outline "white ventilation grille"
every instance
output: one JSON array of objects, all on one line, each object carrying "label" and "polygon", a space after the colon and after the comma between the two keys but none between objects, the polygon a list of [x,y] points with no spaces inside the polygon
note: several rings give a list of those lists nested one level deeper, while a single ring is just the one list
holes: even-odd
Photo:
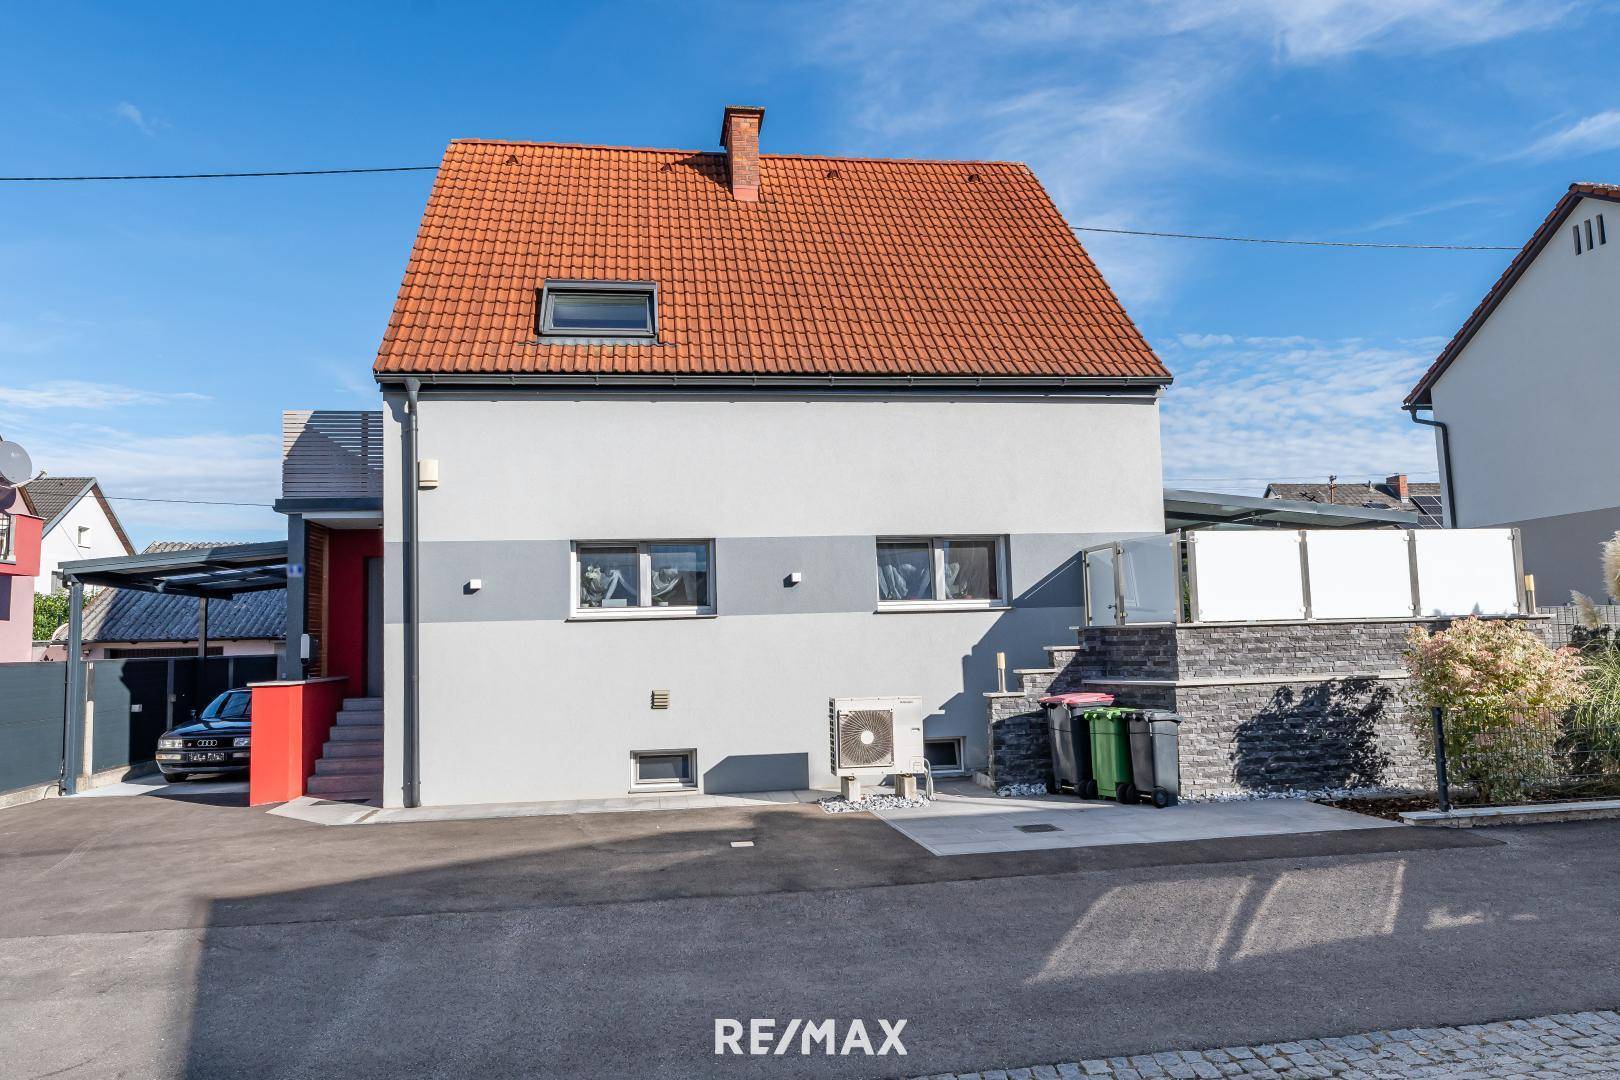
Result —
[{"label": "white ventilation grille", "polygon": [[836,729],[837,767],[841,769],[891,766],[894,760],[895,736],[894,712],[887,709],[857,709],[836,713]]}]

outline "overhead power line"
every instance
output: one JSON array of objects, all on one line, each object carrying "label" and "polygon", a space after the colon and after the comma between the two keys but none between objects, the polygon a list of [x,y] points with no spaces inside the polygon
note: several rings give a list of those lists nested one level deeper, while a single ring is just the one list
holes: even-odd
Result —
[{"label": "overhead power line", "polygon": [[1260,244],[1394,250],[1465,251],[1518,251],[1519,247],[1494,245],[1424,244],[1412,243],[1339,241],[1287,239],[1167,232],[1084,226],[1070,226],[1073,231],[1160,238],[1168,238]]},{"label": "overhead power line", "polygon": [[250,507],[273,508],[273,504],[268,503],[237,501],[224,501],[189,499],[171,499],[109,495],[104,497],[110,501],[131,501],[147,503]]},{"label": "overhead power line", "polygon": [[107,181],[187,180],[268,177],[317,176],[413,172],[420,171],[436,171],[437,165],[326,169],[166,174],[89,175],[47,176],[0,176],[0,182],[60,182]]},{"label": "overhead power line", "polygon": [[[1097,226],[1071,226],[1072,231],[1154,238],[1182,239],[1275,245],[1358,249],[1490,252],[1520,250],[1515,246],[1342,241],[1272,238],[1126,229]],[[282,170],[234,171],[178,174],[140,174],[0,176],[0,182],[38,183],[59,182],[198,180],[248,178],[323,176],[437,171],[438,165]]]}]

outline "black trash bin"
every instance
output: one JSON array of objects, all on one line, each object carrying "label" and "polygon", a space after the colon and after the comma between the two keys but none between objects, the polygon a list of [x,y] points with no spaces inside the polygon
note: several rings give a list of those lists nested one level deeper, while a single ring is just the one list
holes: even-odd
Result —
[{"label": "black trash bin", "polygon": [[1144,708],[1129,721],[1130,746],[1134,787],[1157,808],[1164,808],[1179,802],[1179,725],[1182,719],[1176,712]]},{"label": "black trash bin", "polygon": [[1090,738],[1087,719],[1078,715],[1083,709],[1112,704],[1112,695],[1096,693],[1065,693],[1042,698],[1040,703],[1046,708],[1055,790],[1059,793],[1069,790],[1082,797],[1094,799],[1097,795],[1097,787],[1092,775]]}]

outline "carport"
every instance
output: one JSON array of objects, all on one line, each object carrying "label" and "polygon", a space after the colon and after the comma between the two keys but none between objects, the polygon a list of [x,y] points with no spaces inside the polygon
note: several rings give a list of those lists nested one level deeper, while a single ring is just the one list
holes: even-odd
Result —
[{"label": "carport", "polygon": [[66,725],[64,753],[63,794],[75,794],[83,764],[86,673],[83,651],[83,601],[85,586],[109,587],[197,598],[198,608],[198,658],[206,661],[208,644],[208,600],[229,600],[241,594],[287,587],[288,545],[284,540],[250,544],[222,545],[61,563],[61,578],[69,593]]}]

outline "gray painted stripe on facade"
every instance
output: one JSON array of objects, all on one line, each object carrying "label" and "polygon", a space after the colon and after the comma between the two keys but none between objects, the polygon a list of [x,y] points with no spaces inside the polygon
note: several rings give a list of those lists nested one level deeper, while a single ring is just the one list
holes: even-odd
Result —
[{"label": "gray painted stripe on facade", "polygon": [[[716,537],[714,567],[717,613],[720,617],[867,612],[875,610],[875,536]],[[569,579],[570,540],[545,539],[513,541],[434,541],[421,544],[422,616],[424,623],[556,621],[569,618],[573,584]],[[1082,595],[1078,551],[1111,538],[1111,534],[1079,533],[1071,534],[1014,534],[1006,539],[1013,608],[1079,609]],[[388,590],[386,620],[397,624],[402,616],[397,588]],[[397,567],[401,545],[387,544],[388,564]],[[803,578],[798,585],[786,585],[787,576],[796,572]],[[483,584],[476,592],[465,587],[474,578]]]}]

